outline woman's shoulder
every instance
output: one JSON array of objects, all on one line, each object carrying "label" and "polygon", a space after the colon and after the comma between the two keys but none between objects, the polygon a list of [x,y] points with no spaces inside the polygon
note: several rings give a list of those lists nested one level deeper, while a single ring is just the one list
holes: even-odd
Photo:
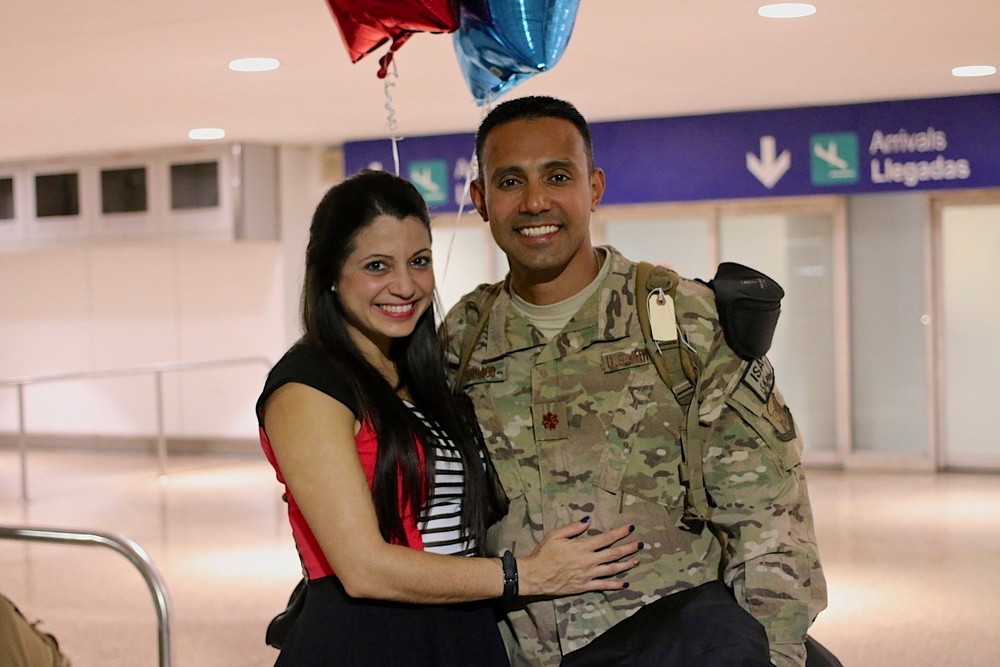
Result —
[{"label": "woman's shoulder", "polygon": [[288,349],[275,365],[271,372],[291,372],[301,369],[307,369],[317,366],[321,367],[328,366],[336,370],[326,353],[318,346],[304,339],[300,339]]},{"label": "woman's shoulder", "polygon": [[321,348],[304,340],[300,340],[290,348],[272,368],[265,382],[264,388],[257,402],[257,417],[262,420],[262,408],[269,397],[283,385],[292,382],[304,384],[328,395],[345,405],[360,419],[359,408],[351,384],[341,370]]}]

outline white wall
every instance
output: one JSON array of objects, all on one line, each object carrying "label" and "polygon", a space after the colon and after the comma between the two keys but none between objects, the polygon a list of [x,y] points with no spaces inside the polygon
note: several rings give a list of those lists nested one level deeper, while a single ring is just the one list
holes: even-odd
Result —
[{"label": "white wall", "polygon": [[[0,254],[0,378],[121,368],[152,363],[262,357],[274,362],[300,334],[298,306],[309,226],[314,208],[329,186],[343,178],[342,150],[314,146],[285,146],[278,149],[278,241],[114,241],[55,250]],[[151,375],[33,385],[25,389],[26,424],[29,435],[150,437],[156,433],[155,380]],[[168,373],[163,376],[165,428],[168,437],[256,439],[256,425],[253,408],[269,367],[256,365]],[[15,388],[0,386],[0,435],[16,433],[18,426]]]},{"label": "white wall", "polygon": [[304,274],[304,261],[312,215],[318,203],[329,188],[344,179],[343,154],[341,149],[328,149],[320,147],[300,147],[284,146],[279,151],[279,205],[281,254],[283,262],[282,287],[285,300],[283,315],[284,347],[290,346],[301,335],[300,312],[300,296]]},{"label": "white wall", "polygon": [[[146,244],[118,244],[0,256],[0,377],[98,370],[154,363],[259,356],[274,360],[284,348],[283,314],[285,301],[281,247],[278,242],[173,242]],[[150,376],[33,385],[24,391],[28,433],[65,434],[151,435],[155,433],[154,382]],[[254,437],[253,403],[267,369],[264,365],[166,375],[164,381],[167,434],[189,437]],[[0,388],[0,433],[17,429],[16,396],[13,388]]]}]

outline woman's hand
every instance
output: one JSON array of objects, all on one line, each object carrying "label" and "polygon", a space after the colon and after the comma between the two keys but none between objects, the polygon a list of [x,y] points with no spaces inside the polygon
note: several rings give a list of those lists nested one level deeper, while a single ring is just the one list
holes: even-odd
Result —
[{"label": "woman's hand", "polygon": [[639,561],[634,558],[627,558],[642,548],[642,543],[636,541],[616,544],[632,533],[634,526],[626,525],[592,536],[581,536],[589,526],[589,517],[552,530],[546,534],[530,555],[518,559],[519,596],[560,596],[598,590],[618,590],[629,586],[625,580],[611,577],[633,568]]}]

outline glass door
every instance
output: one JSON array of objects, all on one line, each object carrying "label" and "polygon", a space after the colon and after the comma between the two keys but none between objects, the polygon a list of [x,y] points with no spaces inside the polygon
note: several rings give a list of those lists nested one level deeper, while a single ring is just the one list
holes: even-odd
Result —
[{"label": "glass door", "polygon": [[493,241],[488,225],[474,212],[457,218],[453,213],[439,216],[432,220],[432,250],[438,297],[441,310],[438,314],[439,321],[460,298],[480,284],[496,282],[504,277],[507,271],[506,258]]},{"label": "glass door", "polygon": [[938,280],[939,326],[937,339],[938,361],[939,462],[946,467],[1000,469],[1000,436],[990,416],[997,407],[996,381],[1000,374],[1000,257],[1000,195],[995,195],[993,202],[974,203],[971,195],[964,202],[957,198],[941,201],[935,206],[938,246]]},{"label": "glass door", "polygon": [[717,251],[713,209],[707,206],[687,207],[655,206],[609,208],[594,217],[602,222],[593,229],[594,242],[613,246],[631,260],[648,262],[669,267],[685,277],[710,280],[715,271]]},{"label": "glass door", "polygon": [[835,454],[838,449],[838,416],[836,406],[844,404],[838,394],[837,358],[846,354],[846,347],[838,352],[837,339],[836,284],[838,265],[835,257],[836,215],[834,210],[806,210],[801,211],[743,212],[725,212],[720,219],[720,260],[740,263],[761,271],[777,281],[785,290],[780,318],[769,357],[775,368],[776,380],[797,419],[808,451]]}]

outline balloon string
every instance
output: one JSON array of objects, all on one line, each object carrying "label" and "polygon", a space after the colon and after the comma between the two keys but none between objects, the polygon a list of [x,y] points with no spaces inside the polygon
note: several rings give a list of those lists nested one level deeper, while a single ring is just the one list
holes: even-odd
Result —
[{"label": "balloon string", "polygon": [[397,136],[397,126],[396,114],[391,93],[391,88],[396,85],[395,79],[398,78],[395,61],[391,60],[391,72],[384,79],[385,103],[385,107],[387,114],[387,121],[386,126],[390,134],[394,167],[394,172],[396,176],[400,175],[398,143],[401,138]]},{"label": "balloon string", "polygon": [[440,279],[440,281],[443,285],[447,276],[452,251],[458,228],[466,205],[469,201],[469,195],[471,183],[474,174],[478,172],[476,155],[474,150],[467,166],[463,186],[458,203],[458,209],[445,257],[445,260]]},{"label": "balloon string", "polygon": [[[445,262],[441,278],[442,285],[446,278],[453,246],[457,232],[466,204],[472,202],[469,195],[472,181],[478,174],[478,158],[474,146],[473,151],[466,170],[464,182],[458,205],[459,205],[445,258]],[[480,120],[480,125],[490,111],[492,104],[492,93],[488,93],[484,100]]]}]

